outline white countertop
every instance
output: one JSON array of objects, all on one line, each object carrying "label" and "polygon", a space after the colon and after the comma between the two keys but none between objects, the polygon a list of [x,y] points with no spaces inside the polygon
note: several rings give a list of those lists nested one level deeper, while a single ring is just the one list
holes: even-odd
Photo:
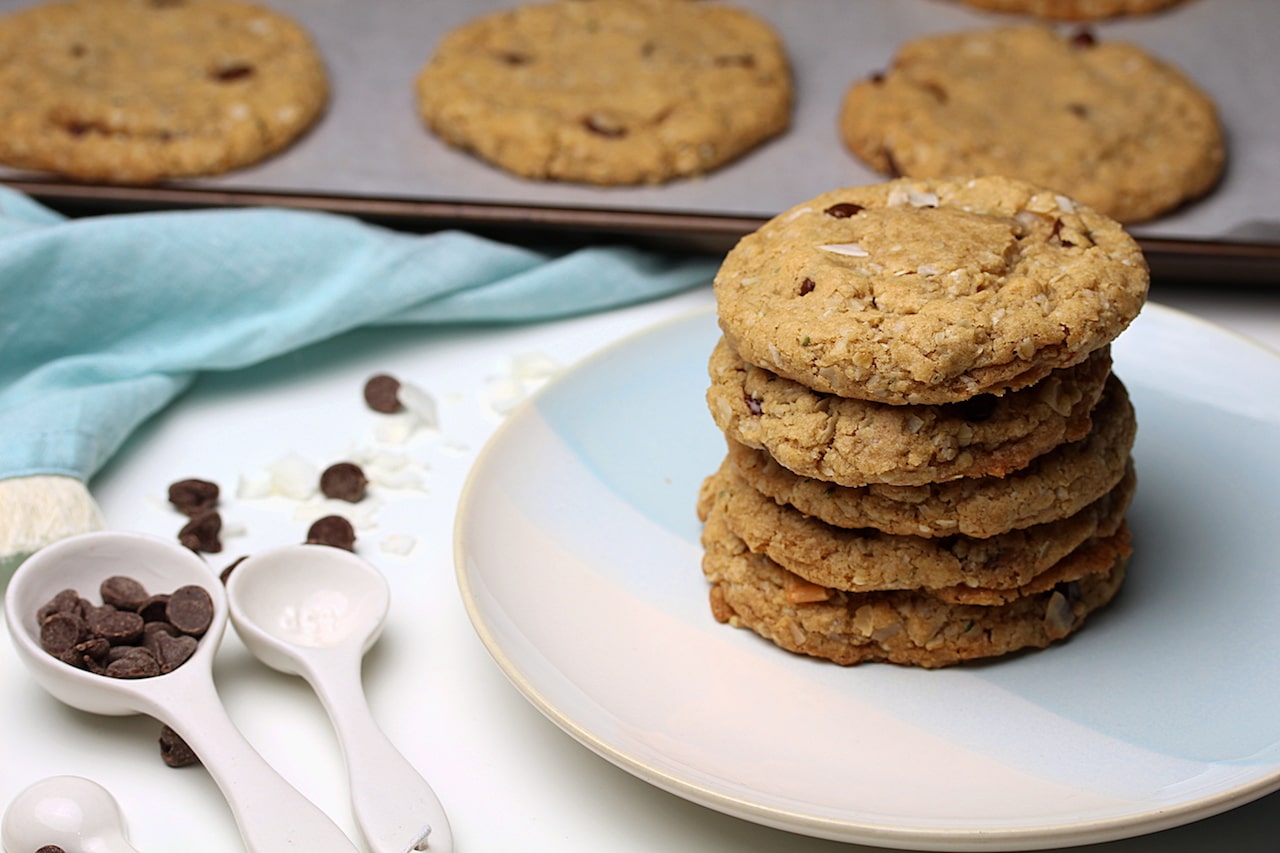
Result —
[{"label": "white countertop", "polygon": [[[204,377],[190,394],[143,429],[92,485],[111,527],[173,536],[181,520],[162,500],[169,482],[194,475],[222,483],[226,521],[245,532],[225,538],[226,551],[209,559],[215,569],[255,548],[292,542],[305,527],[285,505],[237,499],[236,481],[291,452],[325,465],[361,439],[371,422],[358,397],[365,376],[385,370],[413,382],[434,395],[440,406],[441,433],[417,447],[425,464],[424,489],[385,497],[376,526],[360,543],[398,591],[385,635],[366,659],[365,679],[374,715],[432,783],[449,812],[457,849],[467,851],[638,853],[656,851],[825,851],[870,849],[796,835],[720,814],[651,786],[594,754],[541,715],[502,675],[471,628],[456,586],[452,553],[454,510],[471,462],[502,419],[487,405],[487,382],[510,374],[509,359],[544,354],[565,367],[623,335],[711,302],[705,289],[625,310],[540,325],[448,331],[364,330],[233,376]],[[68,709],[38,690],[6,642],[0,644],[0,686],[7,706],[0,738],[0,803],[43,776],[66,773],[88,776],[105,785],[121,801],[134,843],[141,850],[227,851],[241,848],[236,829],[218,791],[200,768],[165,768],[154,745],[159,724],[144,718],[101,718]],[[243,733],[281,772],[349,831],[353,827],[337,748],[323,713],[302,681],[270,672],[251,658],[230,629],[214,670],[224,702]],[[1209,849],[1273,853],[1279,793],[1219,816],[1159,834],[1080,848],[1097,853],[1196,853]],[[1205,291],[1155,287],[1151,298],[1253,337],[1280,354],[1280,289]],[[381,553],[373,544],[386,533],[412,534],[417,544],[407,557]],[[205,423],[243,423],[242,430],[209,435]]]}]

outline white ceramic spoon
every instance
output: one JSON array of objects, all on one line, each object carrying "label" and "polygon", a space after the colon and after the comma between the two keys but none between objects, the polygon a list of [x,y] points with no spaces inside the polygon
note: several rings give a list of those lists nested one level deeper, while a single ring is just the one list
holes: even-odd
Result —
[{"label": "white ceramic spoon", "polygon": [[239,563],[228,578],[227,593],[233,625],[250,651],[267,665],[282,672],[302,676],[315,690],[333,723],[345,755],[354,815],[373,853],[403,853],[420,850],[447,853],[452,850],[452,832],[441,803],[429,785],[377,726],[368,707],[361,679],[362,657],[382,632],[391,598],[386,580],[376,568],[351,552],[321,545],[294,545],[254,554]]},{"label": "white ceramic spoon", "polygon": [[106,789],[91,780],[77,776],[54,776],[37,781],[19,793],[7,807],[0,825],[0,843],[6,851],[36,851],[48,845],[55,845],[66,853],[139,853],[127,840],[123,816],[116,800]]},{"label": "white ceramic spoon", "polygon": [[[212,663],[229,619],[226,598],[216,574],[194,553],[174,542],[139,534],[96,532],[65,539],[41,549],[20,565],[11,578],[5,598],[6,622],[20,657],[36,681],[51,694],[70,706],[93,713],[118,716],[144,712],[171,727],[189,744],[226,797],[249,853],[281,853],[287,851],[353,853],[356,849],[335,823],[287,782],[250,745],[228,717],[213,684]],[[63,589],[72,588],[88,599],[98,601],[100,581],[117,574],[137,578],[151,593],[167,593],[187,584],[199,584],[209,592],[214,608],[212,623],[189,660],[169,673],[148,678],[128,679],[106,677],[70,666],[45,652],[40,645],[36,611]]]}]

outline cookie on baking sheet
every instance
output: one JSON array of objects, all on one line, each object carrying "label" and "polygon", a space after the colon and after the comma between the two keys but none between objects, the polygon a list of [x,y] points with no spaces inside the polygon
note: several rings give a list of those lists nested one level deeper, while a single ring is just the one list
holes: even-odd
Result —
[{"label": "cookie on baking sheet", "polygon": [[[1111,537],[1090,540],[1064,559],[1062,575],[1079,577],[995,606],[950,603],[924,593],[896,591],[855,593],[816,586],[790,573],[764,555],[752,552],[724,526],[712,523],[704,531],[703,573],[710,582],[711,611],[719,621],[750,629],[784,649],[849,665],[878,660],[933,668],[1005,654],[1021,649],[1045,647],[1077,630],[1090,614],[1109,602],[1121,588],[1129,552],[1127,527],[1123,526]],[[1106,567],[1099,571],[1077,572],[1068,565],[1077,560]]]},{"label": "cookie on baking sheet", "polygon": [[1080,364],[1056,370],[1036,384],[1001,396],[982,395],[957,403],[941,405],[891,405],[818,393],[799,383],[742,361],[723,339],[714,347],[709,363],[710,384],[705,395],[717,426],[733,441],[768,452],[780,465],[800,475],[852,487],[878,483],[902,486],[919,486],[965,477],[1004,476],[1063,443],[1078,440],[1090,432],[1092,411],[1108,381],[1111,363],[1109,345],[1094,351]]},{"label": "cookie on baking sheet", "polygon": [[1153,14],[1183,2],[1183,0],[960,0],[970,6],[991,11],[1025,14],[1047,19],[1083,21],[1123,16],[1139,16]]},{"label": "cookie on baking sheet", "polygon": [[784,47],[771,26],[753,14],[722,3],[681,0],[562,0],[523,6],[478,18],[445,35],[415,80],[418,109],[427,126],[448,143],[522,177],[610,185],[656,183],[704,173],[734,159],[789,127],[793,87]]},{"label": "cookie on baking sheet", "polygon": [[1131,468],[1118,486],[1072,516],[983,539],[960,536],[933,538],[887,534],[876,530],[837,528],[778,503],[751,488],[728,464],[724,465],[701,485],[696,511],[704,522],[716,517],[752,551],[763,554],[807,581],[826,587],[859,592],[891,589],[926,590],[933,596],[957,603],[1000,604],[1037,588],[1037,579],[1087,540],[1114,535],[1121,525],[1137,484]]},{"label": "cookie on baking sheet", "polygon": [[1224,138],[1214,101],[1182,72],[1132,44],[1061,35],[1046,27],[1028,26],[932,35],[902,44],[889,69],[850,86],[841,109],[838,125],[845,144],[857,157],[883,173],[923,178],[978,174],[1008,175],[1051,188],[1122,222],[1132,223],[1151,219],[1209,191],[1222,175],[1226,156]]},{"label": "cookie on baking sheet", "polygon": [[890,534],[936,537],[955,535],[983,538],[1073,515],[1117,486],[1128,471],[1137,425],[1133,409],[1122,383],[1113,376],[1092,414],[1093,428],[1084,439],[1062,444],[1005,477],[965,478],[916,486],[873,485],[848,487],[796,474],[779,464],[766,451],[753,449],[730,439],[727,460],[737,474],[757,492],[828,524],[846,528],[874,528]]},{"label": "cookie on baking sheet", "polygon": [[53,172],[79,180],[112,183],[151,183],[169,178],[216,174],[251,164],[285,147],[315,122],[326,106],[329,88],[325,65],[309,35],[291,18],[263,7],[236,0],[68,0],[33,6],[0,18],[0,162],[16,168]]},{"label": "cookie on baking sheet", "polygon": [[896,404],[934,404],[963,401],[981,393],[1000,394],[1035,383],[1055,369],[1077,364],[1121,333],[1144,305],[1150,276],[1139,245],[1114,221],[1062,196],[1007,177],[981,177],[972,179],[900,180],[827,192],[776,216],[729,251],[714,280],[719,324],[730,346],[746,361],[825,393]]}]

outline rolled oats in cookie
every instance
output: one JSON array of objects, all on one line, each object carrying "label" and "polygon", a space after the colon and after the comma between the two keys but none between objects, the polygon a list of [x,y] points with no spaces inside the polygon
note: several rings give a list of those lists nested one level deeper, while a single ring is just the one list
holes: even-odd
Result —
[{"label": "rolled oats in cookie", "polygon": [[756,491],[835,527],[876,529],[887,533],[931,537],[959,535],[984,538],[1073,515],[1114,488],[1127,473],[1137,425],[1133,410],[1121,381],[1112,376],[1104,395],[1092,415],[1093,428],[1085,438],[1062,444],[1006,476],[969,477],[915,486],[876,484],[851,488],[823,480],[797,475],[774,460],[767,451],[754,449],[729,439],[728,464]]},{"label": "rolled oats in cookie", "polygon": [[1032,386],[999,396],[981,395],[956,403],[937,405],[893,405],[824,394],[742,361],[722,339],[714,348],[709,363],[711,382],[705,397],[716,425],[733,441],[768,452],[778,464],[799,475],[850,487],[870,485],[920,486],[968,477],[1003,477],[1030,464],[1032,460],[1066,442],[1076,441],[1090,432],[1093,410],[1108,382],[1111,362],[1109,346],[1092,352],[1081,364],[1059,369]]},{"label": "rolled oats in cookie", "polygon": [[1145,301],[1150,273],[1138,244],[1115,221],[1054,192],[1003,176],[965,179],[900,180],[828,192],[784,212],[738,242],[723,261],[714,281],[719,323],[727,342],[744,360],[824,393],[894,404],[943,404],[1027,387],[1058,369],[1082,362],[1121,333],[1137,315]]},{"label": "rolled oats in cookie", "polygon": [[1078,630],[1089,615],[1112,600],[1122,585],[1129,553],[1125,530],[1108,540],[1091,540],[1061,562],[1068,564],[1080,559],[1105,568],[1081,574],[1066,566],[1063,573],[1080,577],[994,606],[948,602],[925,593],[906,591],[849,592],[815,585],[779,566],[765,555],[749,551],[743,542],[721,525],[709,524],[704,533],[703,571],[710,584],[711,613],[720,622],[751,630],[787,651],[828,659],[843,666],[876,661],[933,668],[1002,655],[1022,649],[1046,647]]},{"label": "rolled oats in cookie", "polygon": [[308,33],[290,17],[241,0],[58,0],[29,7],[0,18],[0,161],[15,168],[52,172],[83,181],[145,184],[167,179],[220,173],[254,163],[286,147],[316,121],[326,106],[330,84],[323,61]]},{"label": "rolled oats in cookie", "polygon": [[736,158],[789,127],[792,96],[791,76],[781,40],[769,24],[748,12],[720,2],[675,0],[559,0],[550,3],[525,5],[477,18],[445,35],[416,79],[416,97],[421,118],[442,140],[522,177],[610,185],[657,183],[704,173]]},{"label": "rolled oats in cookie", "polygon": [[882,173],[922,178],[958,175],[1006,175],[1051,188],[1124,223],[1149,220],[1209,191],[1221,177],[1226,159],[1224,136],[1214,101],[1180,70],[1132,44],[1056,32],[1045,26],[1023,26],[930,35],[902,44],[888,69],[856,82],[849,88],[839,114],[839,129],[845,144],[854,155]]},{"label": "rolled oats in cookie", "polygon": [[754,552],[761,553],[806,580],[825,587],[861,592],[890,589],[927,590],[935,596],[971,603],[999,603],[1024,592],[1029,585],[1089,539],[1110,537],[1120,529],[1137,484],[1132,471],[1106,495],[1069,517],[983,539],[961,536],[933,538],[887,534],[876,530],[836,528],[771,499],[751,488],[729,465],[725,464],[703,483],[698,502],[698,516],[705,521],[716,517]]}]

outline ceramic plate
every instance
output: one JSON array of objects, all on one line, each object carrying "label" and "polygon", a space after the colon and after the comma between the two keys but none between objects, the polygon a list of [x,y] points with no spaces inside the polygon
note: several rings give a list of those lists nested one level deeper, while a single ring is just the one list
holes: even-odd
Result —
[{"label": "ceramic plate", "polygon": [[723,812],[804,834],[882,846],[934,850],[1010,850],[1085,844],[1154,831],[1217,813],[1280,788],[1280,663],[1280,563],[1272,532],[1280,505],[1280,358],[1184,314],[1151,304],[1114,346],[1115,370],[1130,390],[1141,423],[1135,454],[1141,485],[1130,514],[1136,550],[1122,595],[1063,645],[987,663],[933,671],[878,665],[845,668],[781,651],[753,634],[716,623],[710,616],[694,507],[699,482],[718,467],[725,447],[703,404],[707,357],[718,333],[712,313],[703,311],[653,329],[604,351],[548,387],[502,427],[479,458],[464,493],[456,529],[457,571],[470,617],[491,654],[519,690],[556,724],[600,755],[663,789]]}]

